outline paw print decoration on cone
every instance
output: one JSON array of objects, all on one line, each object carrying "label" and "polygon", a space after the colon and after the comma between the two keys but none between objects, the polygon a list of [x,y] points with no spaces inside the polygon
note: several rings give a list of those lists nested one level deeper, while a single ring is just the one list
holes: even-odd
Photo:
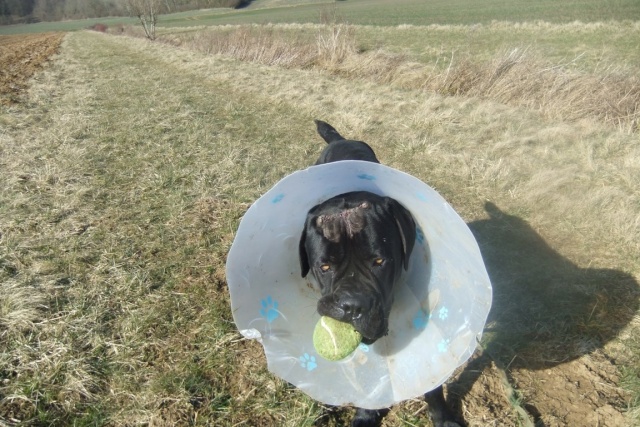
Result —
[{"label": "paw print decoration on cone", "polygon": [[312,356],[307,353],[303,353],[305,354],[299,358],[300,364],[302,367],[308,371],[312,371],[318,367],[315,356]]},{"label": "paw print decoration on cone", "polygon": [[273,300],[270,295],[261,300],[261,305],[260,312],[261,316],[265,318],[268,323],[272,323],[280,314],[278,311],[278,302]]}]

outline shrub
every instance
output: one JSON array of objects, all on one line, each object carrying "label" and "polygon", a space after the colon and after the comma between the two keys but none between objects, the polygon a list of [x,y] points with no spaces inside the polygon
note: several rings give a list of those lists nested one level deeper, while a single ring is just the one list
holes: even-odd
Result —
[{"label": "shrub", "polygon": [[100,23],[97,23],[89,27],[90,30],[106,33],[108,29],[108,26],[104,24]]}]

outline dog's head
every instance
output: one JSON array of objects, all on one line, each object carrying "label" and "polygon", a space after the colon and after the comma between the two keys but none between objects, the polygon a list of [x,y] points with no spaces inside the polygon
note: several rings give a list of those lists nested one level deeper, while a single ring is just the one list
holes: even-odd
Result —
[{"label": "dog's head", "polygon": [[364,343],[372,343],[387,334],[389,315],[393,300],[393,288],[403,268],[407,268],[410,255],[413,249],[416,235],[415,224],[411,215],[402,205],[393,199],[366,192],[353,192],[334,197],[312,208],[307,216],[299,245],[299,252],[302,276],[306,277],[310,273],[314,282],[319,286],[321,293],[317,306],[319,314],[350,323],[362,334]]}]

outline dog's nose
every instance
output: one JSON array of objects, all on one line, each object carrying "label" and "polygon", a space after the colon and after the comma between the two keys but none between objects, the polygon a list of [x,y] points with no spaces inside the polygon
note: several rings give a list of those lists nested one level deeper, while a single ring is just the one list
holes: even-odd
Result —
[{"label": "dog's nose", "polygon": [[332,294],[321,298],[318,302],[318,311],[320,315],[325,315],[342,321],[349,322],[359,319],[365,314],[369,305],[363,298],[350,294]]},{"label": "dog's nose", "polygon": [[352,321],[357,319],[361,317],[363,312],[363,304],[361,300],[353,297],[343,297],[338,300],[338,305],[344,314],[344,320]]}]

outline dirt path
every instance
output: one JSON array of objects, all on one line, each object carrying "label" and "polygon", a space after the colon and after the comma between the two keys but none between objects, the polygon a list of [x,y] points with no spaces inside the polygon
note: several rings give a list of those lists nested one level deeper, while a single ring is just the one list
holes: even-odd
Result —
[{"label": "dirt path", "polygon": [[0,103],[7,104],[17,102],[22,92],[26,88],[28,79],[32,77],[54,53],[58,50],[65,33],[45,33],[38,34],[7,36],[0,36]]}]

